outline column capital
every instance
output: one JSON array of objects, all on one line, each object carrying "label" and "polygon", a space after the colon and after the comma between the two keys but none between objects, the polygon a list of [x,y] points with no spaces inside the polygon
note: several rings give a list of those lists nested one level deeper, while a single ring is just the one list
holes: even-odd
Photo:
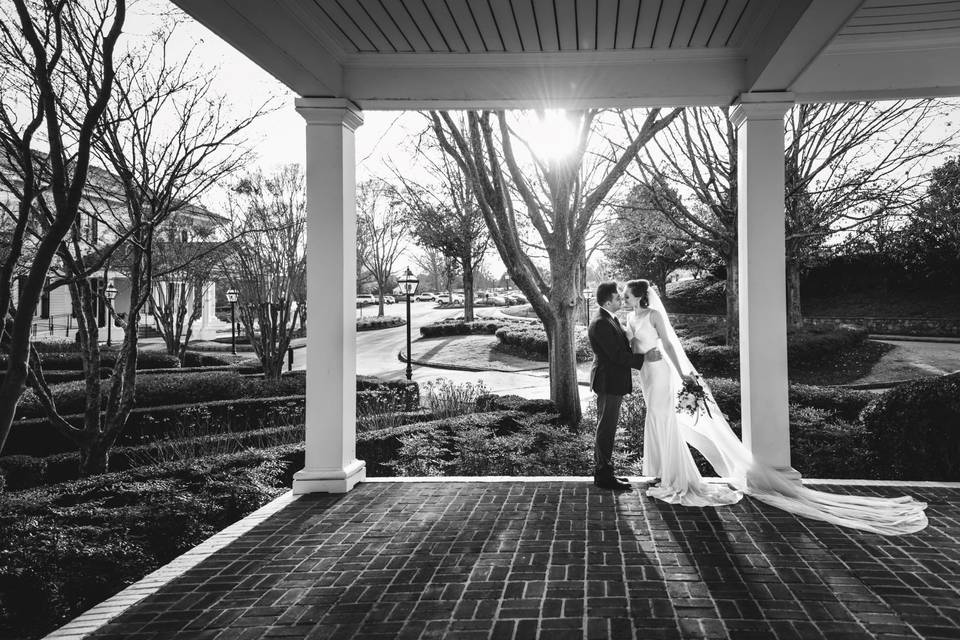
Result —
[{"label": "column capital", "polygon": [[795,103],[795,95],[791,92],[752,92],[741,94],[733,104],[730,113],[730,120],[737,128],[747,120],[782,120],[783,116]]},{"label": "column capital", "polygon": [[345,126],[354,132],[363,122],[363,112],[358,106],[349,100],[342,98],[295,98],[295,109],[306,121],[308,125],[334,125]]}]

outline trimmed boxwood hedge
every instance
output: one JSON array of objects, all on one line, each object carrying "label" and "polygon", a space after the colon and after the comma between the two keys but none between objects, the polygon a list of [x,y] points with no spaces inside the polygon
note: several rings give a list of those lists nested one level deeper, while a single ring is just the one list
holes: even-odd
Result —
[{"label": "trimmed boxwood hedge", "polygon": [[[281,422],[303,422],[305,396],[301,394],[283,396],[239,398],[208,402],[135,408],[130,413],[127,422],[117,440],[116,445],[129,445],[149,442],[160,439],[230,431],[239,432]],[[45,456],[73,451],[77,448],[73,441],[63,435],[44,417],[14,422],[4,452],[9,455],[22,454]],[[75,426],[83,427],[83,414],[64,415],[66,420]]]},{"label": "trimmed boxwood hedge", "polygon": [[399,326],[406,323],[402,318],[395,316],[385,316],[381,317],[375,316],[367,318],[358,318],[356,322],[356,331],[366,331]]},{"label": "trimmed boxwood hedge", "polygon": [[862,419],[877,457],[878,474],[885,478],[901,480],[960,481],[960,372],[939,377],[919,380],[895,387],[877,398],[863,411]]},{"label": "trimmed boxwood hedge", "polygon": [[[155,406],[181,404],[252,397],[264,397],[301,394],[305,393],[305,372],[294,372],[283,375],[279,381],[269,381],[261,377],[243,376],[235,371],[217,371],[213,372],[184,373],[180,375],[149,374],[136,376],[136,406],[141,408]],[[84,381],[75,381],[50,386],[61,414],[82,413],[86,408],[86,391]],[[17,419],[44,417],[46,414],[32,390],[26,390],[17,409]],[[106,401],[108,388],[105,384],[102,393],[102,401]]]},{"label": "trimmed boxwood hedge", "polygon": [[[517,352],[523,355],[537,359],[546,359],[548,355],[548,345],[546,332],[540,324],[531,325],[525,324],[501,327],[495,334],[499,342],[498,346],[512,352]],[[584,361],[592,358],[593,353],[590,347],[586,327],[576,326],[575,343],[577,351],[577,361]]]},{"label": "trimmed boxwood hedge", "polygon": [[420,327],[421,336],[427,338],[460,335],[483,334],[493,334],[499,329],[507,325],[516,326],[518,323],[493,319],[483,319],[467,322],[461,320],[445,321],[424,325]]},{"label": "trimmed boxwood hedge", "polygon": [[[230,453],[249,448],[258,448],[303,442],[304,434],[302,397],[300,398],[299,419],[292,422],[282,419],[267,420],[261,413],[259,422],[250,421],[249,429],[219,430],[191,436],[189,431],[178,433],[178,437],[159,439],[139,445],[117,446],[111,449],[109,460],[109,472],[118,472],[152,464]],[[5,479],[8,490],[22,490],[44,485],[79,480],[79,454],[74,451],[43,457],[20,455],[0,457],[0,475]]]},{"label": "trimmed boxwood hedge", "polygon": [[[40,358],[44,371],[82,371],[83,367],[81,353],[75,352],[55,352],[41,353]],[[181,366],[179,360],[175,357],[160,351],[142,350],[137,354],[137,369],[146,369],[173,368]],[[115,366],[118,351],[103,349],[101,353],[101,366],[111,368]],[[8,365],[7,357],[0,354],[0,371],[5,371]]]}]

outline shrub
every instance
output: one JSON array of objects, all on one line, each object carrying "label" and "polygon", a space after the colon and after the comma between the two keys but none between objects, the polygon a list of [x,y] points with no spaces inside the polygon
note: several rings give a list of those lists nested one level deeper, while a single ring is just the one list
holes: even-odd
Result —
[{"label": "shrub", "polygon": [[478,398],[484,396],[488,390],[482,381],[475,385],[469,382],[462,384],[457,384],[445,378],[441,378],[426,382],[424,389],[425,394],[421,402],[425,408],[439,418],[451,417],[471,413],[476,410]]},{"label": "shrub", "polygon": [[549,399],[530,399],[515,395],[482,394],[476,398],[476,410],[480,412],[508,410],[529,413],[557,413],[556,403]]},{"label": "shrub", "polygon": [[[305,395],[262,398],[241,398],[228,400],[157,407],[136,408],[131,411],[126,424],[117,439],[116,445],[136,445],[160,440],[228,432],[239,432],[280,424],[303,423]],[[41,456],[73,451],[77,448],[72,440],[64,436],[44,418],[17,422],[11,431],[5,451],[9,453]],[[71,424],[80,427],[83,423],[83,415],[66,416]]]},{"label": "shrub", "polygon": [[[419,385],[415,381],[399,380],[385,380],[371,376],[356,376],[356,387],[358,394],[358,414],[360,414],[360,392],[375,392],[368,397],[381,397],[395,399],[398,404],[394,405],[400,410],[407,411],[412,411],[420,408],[420,394]],[[375,402],[372,406],[379,406]]]},{"label": "shrub", "polygon": [[0,458],[0,475],[4,480],[5,487],[10,490],[17,490],[35,486],[42,484],[46,473],[47,463],[45,459],[22,454],[7,456]]},{"label": "shrub", "polygon": [[459,335],[480,334],[493,334],[500,328],[508,324],[512,325],[517,324],[509,321],[486,319],[465,322],[461,319],[455,319],[424,325],[420,329],[421,336],[427,338]]},{"label": "shrub", "polygon": [[[185,373],[181,375],[138,375],[136,383],[136,406],[140,408],[242,398],[301,394],[305,393],[305,374],[301,372],[282,376],[279,381],[266,380],[261,377],[245,377],[234,371]],[[75,381],[51,386],[58,410],[63,415],[78,414],[86,409],[86,390],[84,381]],[[32,390],[26,390],[18,407],[17,415],[18,419],[39,417],[47,415]],[[102,387],[102,402],[106,401],[108,385]]]},{"label": "shrub", "polygon": [[356,323],[356,331],[362,331],[393,327],[402,325],[406,322],[398,316],[385,316],[383,317],[371,317],[358,319]]},{"label": "shrub", "polygon": [[[502,327],[497,330],[495,334],[499,342],[498,346],[512,352],[517,352],[524,356],[536,359],[546,359],[548,355],[548,344],[546,332],[541,325],[514,325]],[[576,356],[578,361],[590,360],[593,353],[589,345],[586,327],[577,326],[575,334]]]},{"label": "shrub", "polygon": [[[41,352],[40,358],[44,371],[82,371],[83,367],[82,355],[77,351],[54,351],[50,352]],[[175,357],[159,351],[140,351],[137,355],[137,369],[164,368],[174,368],[180,366],[179,360]],[[115,367],[118,351],[103,349],[101,353],[101,366],[111,368]],[[7,356],[0,356],[0,370],[6,370],[7,364]]]},{"label": "shrub", "polygon": [[186,351],[181,365],[185,368],[190,367],[204,367],[234,365],[233,359],[228,355],[218,355],[210,353],[205,353],[193,351]]},{"label": "shrub", "polygon": [[[365,431],[357,434],[357,457],[366,461],[368,472],[374,476],[388,476],[398,472],[414,475],[413,470],[423,470],[411,458],[400,460],[401,455],[413,456],[413,451],[418,447],[431,447],[441,441],[446,442],[455,434],[465,430],[481,428],[488,429],[497,434],[512,433],[520,428],[525,414],[514,411],[498,411],[443,418],[425,422],[372,431]],[[454,454],[445,448],[445,460],[453,460]],[[405,453],[401,454],[405,439],[410,439]],[[398,459],[400,466],[393,465]]]},{"label": "shrub", "polygon": [[289,488],[293,472],[303,466],[303,445],[286,446],[102,475],[67,484],[0,495],[0,549],[4,550],[0,571],[0,628],[4,637],[36,637],[52,630],[179,555]]},{"label": "shrub", "polygon": [[845,478],[864,479],[877,478],[876,457],[871,447],[867,431],[862,424],[844,420],[834,412],[809,406],[790,405],[791,464],[806,477],[817,478]]},{"label": "shrub", "polygon": [[878,474],[888,479],[954,481],[960,480],[960,372],[940,377],[920,380],[895,387],[875,399],[862,413],[862,419],[877,457]]},{"label": "shrub", "polygon": [[[793,367],[800,365],[820,364],[832,362],[844,352],[862,345],[869,335],[865,328],[849,325],[844,325],[838,328],[807,327],[789,332],[787,348],[789,365]],[[683,347],[692,363],[702,374],[710,376],[739,376],[739,348],[717,344],[719,333],[715,333],[683,339]]]}]

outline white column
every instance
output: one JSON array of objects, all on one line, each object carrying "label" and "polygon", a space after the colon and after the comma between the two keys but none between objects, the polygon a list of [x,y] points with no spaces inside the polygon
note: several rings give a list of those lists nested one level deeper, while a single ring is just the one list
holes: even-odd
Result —
[{"label": "white column", "polygon": [[757,459],[789,473],[799,481],[799,475],[790,465],[787,360],[784,200],[784,115],[793,103],[793,94],[766,93],[762,94],[743,94],[731,110],[731,120],[737,128],[738,144],[739,319],[743,441]]},{"label": "white column", "polygon": [[301,98],[296,100],[296,108],[306,121],[307,252],[306,445],[305,468],[294,475],[293,491],[297,494],[316,492],[346,492],[365,478],[364,462],[356,459],[355,338],[355,320],[354,301],[356,273],[355,160],[354,131],[362,122],[362,113],[355,105],[344,99]]}]

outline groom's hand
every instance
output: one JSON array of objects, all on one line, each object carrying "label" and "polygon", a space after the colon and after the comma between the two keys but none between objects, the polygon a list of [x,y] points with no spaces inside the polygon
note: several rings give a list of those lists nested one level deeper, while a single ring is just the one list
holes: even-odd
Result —
[{"label": "groom's hand", "polygon": [[658,361],[662,359],[662,354],[658,348],[654,348],[646,353],[644,357],[645,361],[653,362]]}]

